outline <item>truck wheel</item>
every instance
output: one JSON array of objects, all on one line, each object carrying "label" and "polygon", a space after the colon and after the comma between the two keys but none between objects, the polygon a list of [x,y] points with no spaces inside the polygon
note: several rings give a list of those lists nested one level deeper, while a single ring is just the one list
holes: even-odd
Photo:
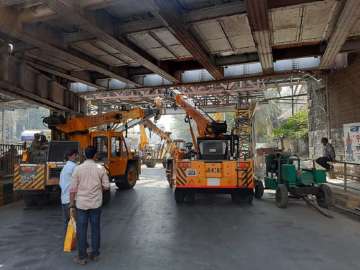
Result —
[{"label": "truck wheel", "polygon": [[118,177],[115,181],[116,186],[120,189],[130,189],[134,187],[136,183],[139,176],[139,173],[135,164],[130,164],[127,169],[126,173],[124,177]]},{"label": "truck wheel", "polygon": [[109,204],[111,197],[111,193],[110,189],[108,190],[104,190],[103,193],[103,201],[102,205],[105,206],[108,204]]},{"label": "truck wheel", "polygon": [[288,203],[288,190],[285,184],[279,184],[276,190],[276,205],[280,208],[286,208]]},{"label": "truck wheel", "polygon": [[257,180],[255,184],[255,193],[254,195],[256,199],[261,199],[263,197],[264,191],[264,186],[262,181]]},{"label": "truck wheel", "polygon": [[186,193],[183,189],[175,189],[174,195],[176,203],[180,204],[184,202],[185,197]]},{"label": "truck wheel", "polygon": [[332,206],[333,204],[333,196],[330,187],[325,184],[321,184],[319,187],[319,191],[316,197],[318,205],[323,208],[328,208]]}]

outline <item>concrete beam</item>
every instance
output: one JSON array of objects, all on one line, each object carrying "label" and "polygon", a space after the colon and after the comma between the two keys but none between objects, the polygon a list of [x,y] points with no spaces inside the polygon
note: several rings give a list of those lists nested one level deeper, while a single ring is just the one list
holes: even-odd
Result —
[{"label": "concrete beam", "polygon": [[248,15],[248,18],[254,41],[256,45],[259,57],[262,67],[264,73],[269,73],[273,71],[273,60],[271,42],[271,33],[268,18],[268,11],[267,0],[246,0],[246,7]]},{"label": "concrete beam", "polygon": [[360,0],[346,0],[343,7],[333,31],[330,37],[325,51],[322,57],[320,65],[321,69],[327,69],[331,67],[334,63],[335,59],[337,55],[340,51],[344,44],[353,26],[358,20],[360,17]]},{"label": "concrete beam", "polygon": [[315,2],[322,2],[326,0],[268,0],[268,8],[270,9],[281,8],[289,6],[300,5],[307,4],[311,4]]},{"label": "concrete beam", "polygon": [[38,105],[47,107],[53,110],[73,112],[74,113],[84,113],[85,107],[85,100],[74,93],[69,91],[63,86],[54,80],[46,76],[40,72],[14,57],[7,55],[2,55],[0,62],[0,91],[6,95],[17,99],[21,99]]},{"label": "concrete beam", "polygon": [[61,49],[61,45],[57,46],[53,45],[54,41],[53,40],[56,34],[52,32],[47,28],[41,28],[41,31],[37,31],[36,28],[32,28],[31,33],[25,30],[19,15],[15,10],[8,8],[0,8],[0,29],[4,32],[10,36],[14,38],[22,41],[30,45],[38,48],[65,61],[69,61],[77,64],[86,70],[92,70],[100,73],[111,78],[114,78],[129,84],[130,85],[138,86],[140,85],[124,77],[117,74],[106,67],[95,64],[88,60],[85,60],[63,49]]},{"label": "concrete beam", "polygon": [[208,55],[195,38],[185,27],[183,22],[179,21],[179,17],[181,17],[181,13],[179,12],[179,8],[173,2],[165,0],[155,0],[156,4],[158,8],[156,15],[159,16],[164,23],[168,28],[180,42],[190,53],[193,57],[196,60],[217,80],[221,79],[224,77],[222,68],[217,67],[216,65],[209,55]]},{"label": "concrete beam", "polygon": [[38,61],[34,61],[29,59],[24,61],[26,62],[25,63],[29,65],[38,70],[66,79],[73,82],[77,82],[82,83],[91,87],[97,88],[99,90],[105,90],[105,87],[96,84],[86,80],[80,78],[62,71],[57,70],[57,68],[49,65],[46,63],[39,63]]},{"label": "concrete beam", "polygon": [[[174,76],[170,74],[165,70],[155,64],[153,59],[149,59],[128,46],[128,45],[114,37],[115,30],[110,18],[105,15],[99,19],[89,14],[85,15],[83,11],[79,10],[74,6],[66,0],[50,0],[49,3],[50,8],[59,13],[66,14],[66,18],[70,21],[77,25],[85,31],[93,35],[93,36],[106,43],[120,52],[135,60],[138,64],[142,65],[157,74],[170,81],[175,83],[180,82]],[[102,25],[98,24],[101,20]]]}]

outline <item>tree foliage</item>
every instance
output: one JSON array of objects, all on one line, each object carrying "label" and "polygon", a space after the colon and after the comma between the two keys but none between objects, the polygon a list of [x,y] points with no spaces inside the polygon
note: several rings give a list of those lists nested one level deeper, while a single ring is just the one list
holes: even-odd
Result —
[{"label": "tree foliage", "polygon": [[282,138],[280,139],[287,138],[295,139],[306,138],[308,135],[308,112],[307,110],[303,110],[296,113],[292,116],[290,117],[277,128],[273,130],[273,136],[276,138]]}]

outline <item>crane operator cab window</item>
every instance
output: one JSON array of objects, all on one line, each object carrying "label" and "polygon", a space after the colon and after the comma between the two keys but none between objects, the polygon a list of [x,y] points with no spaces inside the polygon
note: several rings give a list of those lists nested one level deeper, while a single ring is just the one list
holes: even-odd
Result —
[{"label": "crane operator cab window", "polygon": [[114,157],[120,157],[121,155],[121,138],[119,137],[112,137],[111,140],[111,156]]},{"label": "crane operator cab window", "polygon": [[200,159],[205,160],[221,160],[226,159],[227,153],[227,142],[223,140],[204,140],[198,142],[200,154]]},{"label": "crane operator cab window", "polygon": [[101,136],[94,138],[94,145],[97,150],[97,157],[98,161],[106,161],[108,156],[108,138],[105,136]]}]

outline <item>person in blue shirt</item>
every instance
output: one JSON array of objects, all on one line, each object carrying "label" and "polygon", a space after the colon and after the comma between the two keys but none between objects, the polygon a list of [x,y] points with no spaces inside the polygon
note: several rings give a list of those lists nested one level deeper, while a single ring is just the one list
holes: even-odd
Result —
[{"label": "person in blue shirt", "polygon": [[77,165],[76,160],[77,160],[78,152],[76,149],[75,149],[68,151],[66,154],[66,159],[67,161],[60,174],[60,180],[59,184],[61,189],[61,201],[63,214],[64,224],[64,230],[66,234],[67,227],[70,217],[70,211],[69,207],[70,199],[70,186],[72,179],[72,175]]}]

